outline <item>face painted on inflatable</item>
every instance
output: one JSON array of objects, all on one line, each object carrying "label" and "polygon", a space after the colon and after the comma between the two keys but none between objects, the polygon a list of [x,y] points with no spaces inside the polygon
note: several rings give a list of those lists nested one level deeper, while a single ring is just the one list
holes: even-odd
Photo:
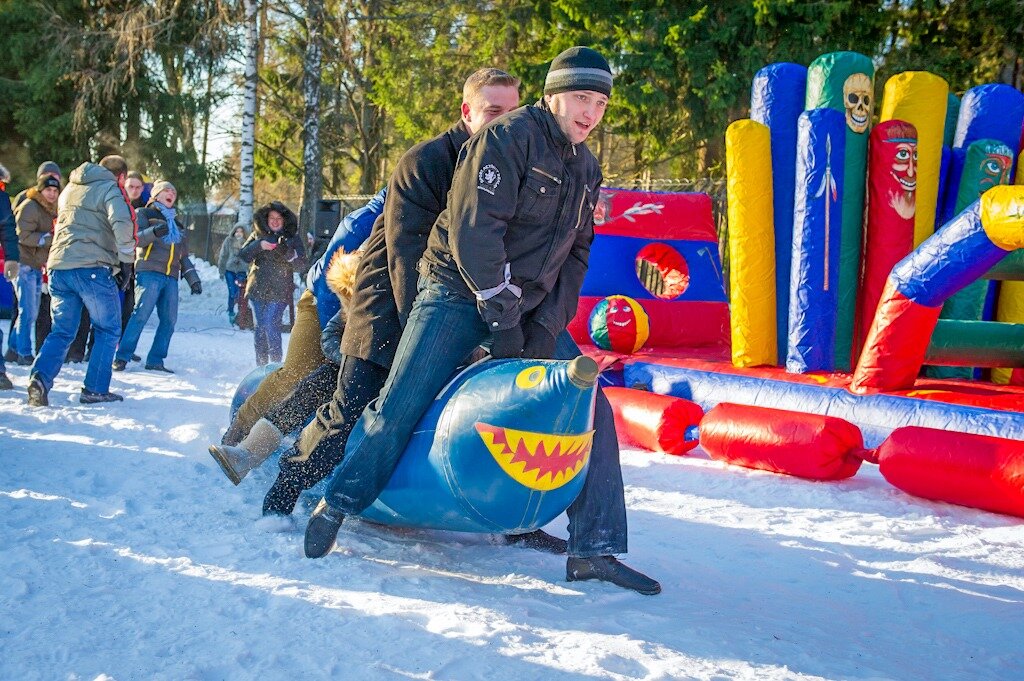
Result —
[{"label": "face painted on inflatable", "polygon": [[601,225],[608,221],[612,216],[612,200],[613,194],[602,189],[599,194],[599,198],[595,206],[594,213],[594,224]]},{"label": "face painted on inflatable", "polygon": [[990,139],[982,139],[974,142],[968,146],[961,182],[958,189],[956,207],[958,212],[976,200],[982,194],[994,186],[1008,184],[1012,162],[1012,151],[1006,144]]},{"label": "face painted on inflatable", "polygon": [[588,461],[593,437],[593,431],[577,435],[559,435],[497,427],[479,421],[475,427],[488,450],[504,472],[523,486],[540,491],[549,491],[563,486],[576,477]]},{"label": "face painted on inflatable", "polygon": [[872,79],[864,73],[854,73],[847,78],[843,87],[843,100],[846,113],[847,126],[854,132],[861,133],[866,132],[870,123],[873,108]]},{"label": "face painted on inflatable", "polygon": [[913,218],[916,212],[917,166],[918,159],[916,133],[913,127],[899,121],[893,121],[894,125],[890,125],[882,135],[882,152],[889,161],[889,175],[894,182],[889,193],[889,204],[899,216],[905,219]]},{"label": "face painted on inflatable", "polygon": [[641,348],[649,336],[649,318],[640,303],[628,296],[614,295],[606,298],[595,306],[590,318],[590,335],[595,344],[603,349],[629,354],[635,352]]},{"label": "face painted on inflatable", "polygon": [[993,151],[983,160],[980,168],[981,176],[979,183],[979,189],[981,193],[992,187],[1008,183],[1010,169],[1012,165],[1012,157],[1008,154],[1004,154]]}]

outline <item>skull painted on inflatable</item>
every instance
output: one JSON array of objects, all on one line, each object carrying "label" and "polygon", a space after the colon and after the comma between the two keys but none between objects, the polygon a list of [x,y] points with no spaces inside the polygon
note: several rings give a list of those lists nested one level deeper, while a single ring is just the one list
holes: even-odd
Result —
[{"label": "skull painted on inflatable", "polygon": [[871,119],[873,108],[872,82],[870,77],[863,73],[854,73],[847,78],[843,87],[843,99],[846,112],[847,125],[853,132],[860,133],[866,132]]}]

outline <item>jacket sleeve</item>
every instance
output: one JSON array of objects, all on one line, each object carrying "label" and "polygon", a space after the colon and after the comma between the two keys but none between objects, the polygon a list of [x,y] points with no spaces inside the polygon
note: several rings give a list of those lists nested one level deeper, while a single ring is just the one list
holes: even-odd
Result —
[{"label": "jacket sleeve", "polygon": [[[591,200],[585,223],[581,226],[568,256],[560,269],[559,274],[554,286],[532,313],[532,320],[542,325],[556,338],[565,330],[577,311],[579,296],[588,267],[590,249],[594,238],[593,206],[595,201]],[[600,182],[598,182],[591,193],[592,197],[598,197]]]},{"label": "jacket sleeve", "polygon": [[114,234],[118,260],[123,263],[135,263],[136,234],[137,230],[133,211],[120,187],[116,183],[108,194],[106,203],[108,220]]},{"label": "jacket sleeve", "polygon": [[449,197],[448,212],[449,246],[458,269],[477,300],[477,306],[484,321],[492,331],[511,328],[519,324],[521,292],[516,285],[510,286],[509,273],[504,237],[509,222],[515,215],[521,179],[525,174],[526,154],[514,138],[514,131],[503,126],[491,126],[483,133],[471,138],[461,150]]},{"label": "jacket sleeve", "polygon": [[239,252],[240,259],[247,263],[252,263],[261,252],[260,242],[263,239],[254,232],[247,237],[246,243],[244,243]]},{"label": "jacket sleeve", "polygon": [[51,225],[45,222],[45,212],[34,202],[24,202],[14,213],[16,229],[19,245],[34,247],[40,246],[39,240],[42,236],[48,233]]},{"label": "jacket sleeve", "polygon": [[138,246],[143,247],[147,246],[155,242],[157,238],[153,230],[160,224],[166,224],[164,220],[151,218],[148,207],[140,210],[136,213],[136,217],[138,228],[138,233],[137,240]]},{"label": "jacket sleeve", "polygon": [[20,251],[14,218],[9,197],[5,192],[0,192],[0,244],[4,248],[5,259],[10,261],[15,262],[20,260]]},{"label": "jacket sleeve", "polygon": [[345,314],[344,310],[340,310],[334,314],[324,327],[321,336],[321,350],[325,357],[334,364],[341,365],[341,340],[345,326]]}]

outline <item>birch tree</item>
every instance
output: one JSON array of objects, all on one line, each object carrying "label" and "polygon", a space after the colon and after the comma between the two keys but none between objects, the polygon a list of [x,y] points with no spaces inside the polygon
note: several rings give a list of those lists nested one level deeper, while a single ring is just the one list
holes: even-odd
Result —
[{"label": "birch tree", "polygon": [[304,60],[303,94],[304,98],[303,141],[303,199],[300,214],[300,229],[304,232],[308,232],[315,222],[317,207],[322,194],[322,156],[319,138],[321,85],[321,63],[323,24],[323,0],[306,0],[306,15],[307,38]]},{"label": "birch tree", "polygon": [[255,117],[257,97],[257,53],[258,49],[257,0],[243,0],[246,34],[245,53],[246,59],[243,79],[244,87],[242,126],[240,146],[240,181],[238,223],[248,226],[253,222],[253,194],[255,165],[254,160],[255,136]]}]

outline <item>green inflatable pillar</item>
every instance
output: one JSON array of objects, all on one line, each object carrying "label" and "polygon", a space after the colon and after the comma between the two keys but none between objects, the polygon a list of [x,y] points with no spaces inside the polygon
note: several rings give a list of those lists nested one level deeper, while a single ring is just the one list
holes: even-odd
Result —
[{"label": "green inflatable pillar", "polygon": [[808,68],[805,109],[830,108],[845,113],[847,126],[846,134],[845,183],[842,192],[841,250],[838,283],[838,315],[835,340],[834,366],[838,371],[850,371],[858,282],[860,273],[863,211],[865,190],[868,137],[875,104],[873,79],[874,71],[873,63],[867,56],[854,52],[835,52],[818,56]]}]

